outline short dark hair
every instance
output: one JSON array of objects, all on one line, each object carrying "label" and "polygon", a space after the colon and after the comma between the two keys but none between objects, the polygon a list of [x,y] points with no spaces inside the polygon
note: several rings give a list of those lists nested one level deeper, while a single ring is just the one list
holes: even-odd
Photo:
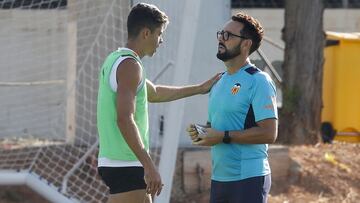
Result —
[{"label": "short dark hair", "polygon": [[169,22],[168,17],[165,13],[160,10],[154,5],[143,3],[139,3],[132,7],[132,8],[128,16],[127,22],[128,36],[129,38],[133,38],[137,36],[144,27],[149,28],[152,32],[157,28],[164,24],[168,23]]},{"label": "short dark hair", "polygon": [[258,20],[244,13],[240,12],[232,16],[232,20],[235,21],[239,22],[244,24],[244,28],[242,29],[240,34],[252,40],[252,45],[249,52],[249,55],[259,48],[264,34],[264,30],[262,26]]}]

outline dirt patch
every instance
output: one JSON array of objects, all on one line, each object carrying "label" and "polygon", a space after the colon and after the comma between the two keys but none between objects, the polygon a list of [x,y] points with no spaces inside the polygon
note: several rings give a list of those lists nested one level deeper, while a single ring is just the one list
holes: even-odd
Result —
[{"label": "dirt patch", "polygon": [[290,156],[294,163],[288,181],[283,185],[275,189],[281,191],[277,193],[271,193],[270,202],[275,203],[292,202],[290,203],[305,202],[327,202],[331,203],[335,202],[352,203],[358,202],[360,198],[360,155],[360,144],[336,142],[332,144],[320,144],[313,146],[302,146],[290,147]]},{"label": "dirt patch", "polygon": [[[336,142],[332,144],[323,144],[303,146],[289,146],[289,155],[291,159],[291,166],[288,178],[280,182],[273,182],[268,203],[318,203],[354,203],[359,202],[360,196],[360,144]],[[175,203],[185,202],[190,203],[205,203],[209,202],[209,190],[203,193],[191,196],[187,196],[184,200],[171,202]]]}]

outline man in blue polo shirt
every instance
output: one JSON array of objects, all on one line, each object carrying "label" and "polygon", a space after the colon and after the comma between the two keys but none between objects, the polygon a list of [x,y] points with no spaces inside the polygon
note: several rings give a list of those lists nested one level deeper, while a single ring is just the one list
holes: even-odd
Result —
[{"label": "man in blue polo shirt", "polygon": [[188,130],[194,145],[211,146],[212,166],[212,177],[210,203],[266,203],[271,184],[271,173],[267,155],[268,143],[273,143],[277,136],[277,118],[276,93],[275,85],[267,73],[261,71],[247,60],[248,56],[259,48],[263,35],[263,28],[257,20],[250,16],[243,13],[239,13],[231,17],[230,21],[226,23],[223,29],[216,34],[219,41],[217,57],[224,62],[227,69],[220,80],[212,87],[209,98],[208,121],[209,126],[201,131],[191,124]]}]

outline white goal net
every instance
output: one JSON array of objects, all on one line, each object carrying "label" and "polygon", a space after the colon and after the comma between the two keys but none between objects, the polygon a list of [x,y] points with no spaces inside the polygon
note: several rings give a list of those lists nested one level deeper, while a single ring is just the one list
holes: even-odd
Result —
[{"label": "white goal net", "polygon": [[126,38],[126,18],[130,8],[130,0],[39,0],[33,1],[21,0],[0,0],[0,7],[0,140],[0,184],[26,184],[46,196],[51,201],[105,202],[107,193],[107,189],[96,175],[97,138],[96,117],[97,79],[99,69],[106,55],[119,46],[123,46]]},{"label": "white goal net", "polygon": [[[98,147],[96,120],[96,103],[98,84],[98,72],[107,54],[126,43],[126,19],[131,6],[140,1],[122,0],[0,0],[0,156],[0,185],[27,185],[52,202],[105,202],[108,191],[96,173],[97,162],[96,158]],[[183,23],[184,19],[191,21],[195,12],[191,0],[183,1],[148,0],[147,3],[153,3],[170,16],[170,23],[164,36],[164,42],[152,59],[144,58],[148,78],[156,83],[181,85],[187,82],[198,83],[208,78],[219,71],[208,67],[219,67],[215,60],[216,42],[216,27],[207,25],[208,21],[217,26],[221,25],[228,17],[230,4],[215,0],[198,0],[196,8],[201,8],[201,13],[194,16],[203,23],[203,27],[197,28],[197,20],[190,23]],[[186,105],[183,109],[173,111],[177,106],[168,104],[150,105],[151,154],[156,163],[160,162],[162,142],[165,136],[175,136],[167,141],[176,143],[176,148],[170,152],[174,153],[172,160],[176,158],[178,136],[172,134],[184,134],[185,124],[204,120],[206,108],[203,104],[206,97],[196,101],[198,106],[191,108]],[[192,117],[174,117],[178,113],[193,111],[192,109],[202,112]],[[182,59],[180,65],[194,66],[190,73],[190,68],[179,67],[179,56],[186,57],[187,61]],[[180,146],[191,142],[181,137]],[[194,49],[192,56],[179,53],[179,50],[189,53]],[[218,14],[209,16],[209,8]],[[179,181],[175,180],[176,188],[181,188]],[[181,166],[177,165],[175,170],[182,170]],[[169,166],[163,164],[163,171]],[[163,176],[170,176],[173,171],[170,166],[171,173]],[[193,41],[193,45],[184,45]],[[181,33],[187,37],[180,37]],[[178,130],[173,131],[172,126]],[[188,8],[187,14],[184,8]]]}]

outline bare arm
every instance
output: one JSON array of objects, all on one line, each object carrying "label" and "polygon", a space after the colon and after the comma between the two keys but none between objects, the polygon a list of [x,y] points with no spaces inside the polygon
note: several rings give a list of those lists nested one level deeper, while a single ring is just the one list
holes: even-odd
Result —
[{"label": "bare arm", "polygon": [[236,143],[251,144],[270,144],[275,142],[277,135],[277,130],[278,132],[277,125],[277,119],[267,119],[257,122],[258,127],[253,127],[243,131],[230,131],[229,134],[232,140],[232,142]]},{"label": "bare arm", "polygon": [[208,93],[215,82],[220,78],[220,74],[216,74],[215,76],[201,84],[196,85],[182,86],[174,86],[156,85],[151,82],[152,81],[147,80],[148,101],[151,102],[164,102],[171,101],[191,96],[198,94],[204,94]]},{"label": "bare arm", "polygon": [[127,59],[122,62],[117,70],[117,79],[118,83],[117,92],[117,120],[118,126],[125,140],[130,148],[134,153],[143,166],[145,171],[145,176],[149,176],[147,182],[147,192],[153,195],[157,192],[160,193],[161,189],[161,180],[160,176],[157,172],[156,168],[152,161],[150,156],[146,150],[142,141],[140,135],[139,131],[134,119],[135,113],[135,100],[137,88],[141,78],[141,69],[136,61],[132,59]]},{"label": "bare arm", "polygon": [[[257,122],[258,127],[253,127],[245,130],[237,131],[228,131],[231,138],[231,143],[248,144],[270,144],[275,142],[277,135],[277,130],[278,132],[277,125],[277,119],[267,119]],[[193,144],[204,146],[211,146],[216,144],[221,143],[224,136],[224,131],[218,131],[211,128],[206,129],[206,135],[199,135],[192,129],[191,125],[188,130],[192,140],[194,141],[200,138],[202,139],[196,142],[193,142]]]}]

